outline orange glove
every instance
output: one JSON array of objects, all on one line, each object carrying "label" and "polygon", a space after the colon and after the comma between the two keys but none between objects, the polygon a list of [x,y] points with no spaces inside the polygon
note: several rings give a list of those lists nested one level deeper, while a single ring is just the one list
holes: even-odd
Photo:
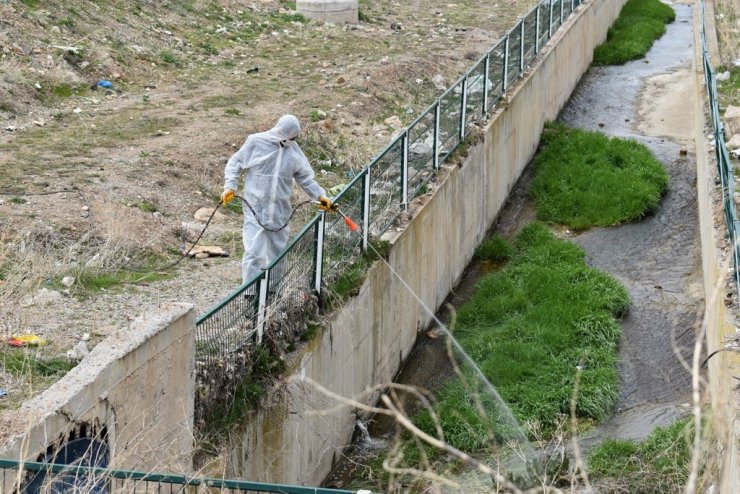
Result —
[{"label": "orange glove", "polygon": [[228,204],[234,199],[235,195],[235,191],[234,191],[230,189],[225,189],[223,193],[221,195],[221,204],[225,206],[226,205]]},{"label": "orange glove", "polygon": [[320,206],[319,209],[325,211],[329,211],[335,208],[332,202],[329,198],[325,196],[321,196],[319,199]]}]

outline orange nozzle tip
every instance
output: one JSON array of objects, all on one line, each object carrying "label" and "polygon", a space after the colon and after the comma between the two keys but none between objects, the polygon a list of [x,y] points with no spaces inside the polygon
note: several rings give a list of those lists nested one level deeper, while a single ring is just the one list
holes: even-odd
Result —
[{"label": "orange nozzle tip", "polygon": [[354,232],[355,231],[357,231],[358,227],[359,226],[350,219],[350,218],[345,216],[344,218],[345,222],[350,230]]}]

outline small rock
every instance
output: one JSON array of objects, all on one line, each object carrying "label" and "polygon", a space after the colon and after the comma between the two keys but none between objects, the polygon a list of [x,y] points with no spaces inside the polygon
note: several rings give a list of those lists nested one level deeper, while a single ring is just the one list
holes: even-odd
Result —
[{"label": "small rock", "polygon": [[399,117],[395,115],[385,119],[384,122],[387,126],[389,126],[395,129],[399,128],[403,125]]},{"label": "small rock", "polygon": [[88,342],[90,338],[90,334],[88,333],[83,333],[82,338],[81,336],[81,341]]},{"label": "small rock", "polygon": [[[206,222],[211,216],[216,208],[208,207],[204,207],[197,210],[194,215],[194,219],[200,222]],[[224,215],[220,212],[216,212],[213,219],[214,220],[224,219]]]},{"label": "small rock", "polygon": [[440,74],[437,74],[433,77],[432,82],[436,88],[440,90],[444,90],[446,87],[446,82],[444,77]]},{"label": "small rock", "polygon": [[52,26],[51,28],[51,32],[54,34],[61,34],[61,31],[59,27],[57,26]]},{"label": "small rock", "polygon": [[603,123],[598,123],[598,125],[601,129],[602,128],[606,125]]},{"label": "small rock", "polygon": [[41,90],[41,85],[39,83],[35,83],[34,86],[37,90]]},{"label": "small rock", "polygon": [[90,352],[87,346],[86,341],[81,341],[65,354],[69,359],[79,361],[86,357]]},{"label": "small rock", "polygon": [[343,84],[347,81],[346,80],[343,76],[340,76],[336,78],[335,83],[338,84]]},{"label": "small rock", "polygon": [[84,211],[89,211],[89,206],[85,205],[81,207],[81,210]]},{"label": "small rock", "polygon": [[682,148],[681,150],[680,148],[679,155],[682,156],[687,156],[688,152],[688,150],[684,148]]},{"label": "small rock", "polygon": [[80,215],[83,218],[88,218],[90,216],[90,212],[88,211],[82,211]]},{"label": "small rock", "polygon": [[390,27],[392,30],[401,31],[403,28],[401,23],[391,23]]},{"label": "small rock", "polygon": [[78,107],[74,109],[73,108],[73,113],[77,114],[81,113],[82,109]]},{"label": "small rock", "polygon": [[18,127],[10,125],[12,126],[7,126],[5,129],[6,131],[13,132],[18,129],[16,128]]},{"label": "small rock", "polygon": [[68,288],[72,286],[75,282],[76,278],[72,276],[66,276],[62,278],[61,283],[63,285]]}]

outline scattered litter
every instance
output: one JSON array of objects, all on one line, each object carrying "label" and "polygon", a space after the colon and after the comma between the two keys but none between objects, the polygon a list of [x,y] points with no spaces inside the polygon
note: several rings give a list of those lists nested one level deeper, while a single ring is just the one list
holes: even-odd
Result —
[{"label": "scattered litter", "polygon": [[35,83],[34,86],[37,90],[40,90],[41,89],[41,85],[39,83]]},{"label": "scattered litter", "polygon": [[15,347],[34,346],[42,346],[46,344],[46,340],[36,335],[30,334],[24,335],[14,335],[6,341],[8,345]]},{"label": "scattered litter", "polygon": [[90,334],[88,333],[83,333],[82,338],[81,336],[81,341],[89,341],[90,337]]},{"label": "scattered litter", "polygon": [[8,391],[6,389],[0,388],[0,398],[7,398],[9,395]]},{"label": "scattered litter", "polygon": [[[189,242],[179,248],[183,256],[189,251],[189,256],[199,258],[199,259],[207,257],[228,257],[229,255],[226,250],[219,246],[196,245],[194,248]],[[202,253],[207,255],[198,257],[198,255]]]},{"label": "scattered litter", "polygon": [[719,81],[726,81],[730,79],[731,75],[729,71],[726,71],[722,73],[716,75],[716,80]]},{"label": "scattered litter", "polygon": [[335,185],[328,190],[329,195],[333,197],[337,196],[346,186],[346,184],[344,183],[343,183]]},{"label": "scattered litter", "polygon": [[78,107],[74,109],[73,108],[73,113],[80,114],[82,110]]},{"label": "scattered litter", "polygon": [[687,156],[688,152],[689,151],[685,148],[681,148],[679,152],[680,156]]},{"label": "scattered litter", "polygon": [[247,69],[246,73],[248,74],[251,73],[255,73],[259,71],[259,67],[252,67],[254,68]]},{"label": "scattered litter", "polygon": [[97,86],[107,89],[112,89],[113,85],[110,81],[105,80],[101,80],[97,82]]},{"label": "scattered litter", "polygon": [[43,127],[45,124],[46,123],[42,120],[35,120],[34,119],[33,124],[36,125],[40,127]]},{"label": "scattered litter", "polygon": [[18,127],[10,125],[5,128],[6,131],[13,132],[18,129],[16,128]]}]

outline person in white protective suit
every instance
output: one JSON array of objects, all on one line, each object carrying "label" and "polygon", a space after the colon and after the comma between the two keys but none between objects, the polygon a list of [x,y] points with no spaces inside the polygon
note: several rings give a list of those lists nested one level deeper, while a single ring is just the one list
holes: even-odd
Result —
[{"label": "person in white protective suit", "polygon": [[288,223],[292,213],[291,198],[293,178],[301,186],[311,199],[321,204],[321,209],[328,210],[333,206],[325,191],[316,181],[314,173],[306,157],[295,141],[300,131],[299,119],[292,115],[284,115],[278,121],[275,127],[265,132],[250,135],[242,147],[228,161],[225,168],[225,184],[221,199],[222,204],[227,205],[235,196],[240,176],[244,173],[243,195],[248,205],[244,203],[242,278],[243,284],[251,280],[267,266],[286,246],[289,236]]}]

